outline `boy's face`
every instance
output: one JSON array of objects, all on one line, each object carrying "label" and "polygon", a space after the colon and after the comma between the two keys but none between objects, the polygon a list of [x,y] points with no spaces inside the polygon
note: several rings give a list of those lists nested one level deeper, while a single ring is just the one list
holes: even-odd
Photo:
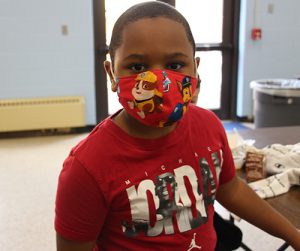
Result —
[{"label": "boy's face", "polygon": [[114,73],[115,76],[120,77],[127,76],[153,69],[167,69],[179,72],[191,76],[196,76],[196,70],[197,66],[195,60],[192,46],[188,39],[183,25],[175,21],[163,17],[151,18],[153,19],[147,18],[136,21],[129,24],[124,28],[122,36],[122,42],[115,52]]}]

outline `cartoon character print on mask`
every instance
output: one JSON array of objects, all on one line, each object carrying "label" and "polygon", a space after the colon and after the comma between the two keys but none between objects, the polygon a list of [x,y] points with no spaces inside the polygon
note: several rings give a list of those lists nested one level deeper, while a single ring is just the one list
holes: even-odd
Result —
[{"label": "cartoon character print on mask", "polygon": [[169,126],[178,121],[179,121],[186,111],[194,92],[196,86],[197,80],[195,77],[190,77],[178,72],[167,70],[161,70],[157,69],[130,76],[118,78],[118,91],[119,101],[122,105],[128,114],[147,126],[158,127],[162,127]]},{"label": "cartoon character print on mask", "polygon": [[138,114],[143,120],[147,114],[155,112],[161,112],[163,108],[162,103],[162,93],[158,91],[157,77],[153,72],[148,71],[138,75],[136,78],[136,83],[132,90],[132,94],[134,98],[134,101],[128,101],[128,104],[131,109],[138,108]]},{"label": "cartoon character print on mask", "polygon": [[177,83],[178,89],[182,96],[182,104],[181,102],[177,104],[175,108],[168,118],[168,121],[166,122],[161,122],[161,127],[170,125],[176,122],[183,116],[187,109],[187,106],[191,100],[193,95],[191,79],[192,78],[185,76],[182,81],[176,81]]},{"label": "cartoon character print on mask", "polygon": [[167,74],[164,70],[162,73],[164,77],[163,84],[163,90],[164,92],[168,92],[170,87],[171,82],[167,75]]}]

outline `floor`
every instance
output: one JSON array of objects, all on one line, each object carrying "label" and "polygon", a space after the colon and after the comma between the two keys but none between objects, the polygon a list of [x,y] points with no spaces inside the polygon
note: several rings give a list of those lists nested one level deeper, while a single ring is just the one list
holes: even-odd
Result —
[{"label": "floor", "polygon": [[61,168],[62,163],[72,146],[86,135],[81,135],[55,136],[12,139],[0,139],[0,250],[10,250],[19,251],[23,250],[38,251],[38,250],[49,251],[55,250],[55,233],[53,229],[54,205],[57,182],[57,178]]},{"label": "floor", "polygon": [[[51,251],[55,250],[55,234],[53,226],[55,195],[58,175],[60,171],[62,163],[72,146],[86,136],[86,134],[73,135],[29,137],[6,139],[0,139],[0,250],[29,251]],[[271,236],[246,223],[245,220],[237,223],[241,228],[244,234],[244,242],[254,250],[265,251],[276,250],[276,248],[282,244],[282,241]],[[220,213],[226,217],[226,213],[223,209],[219,208]]]}]

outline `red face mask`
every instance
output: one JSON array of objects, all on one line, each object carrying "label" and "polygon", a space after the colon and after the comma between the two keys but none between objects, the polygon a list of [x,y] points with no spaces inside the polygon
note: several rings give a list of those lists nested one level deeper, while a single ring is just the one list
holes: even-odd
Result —
[{"label": "red face mask", "polygon": [[180,73],[168,70],[151,70],[135,75],[126,77],[122,77],[117,80],[119,101],[126,111],[133,117],[142,123],[149,126],[156,127],[163,127],[171,125],[181,119],[188,107],[196,87],[197,79]]}]

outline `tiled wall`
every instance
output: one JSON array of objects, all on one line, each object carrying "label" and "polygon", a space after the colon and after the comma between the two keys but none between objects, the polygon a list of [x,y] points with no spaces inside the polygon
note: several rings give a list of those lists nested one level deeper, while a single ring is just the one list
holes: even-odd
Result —
[{"label": "tiled wall", "polygon": [[[241,7],[240,45],[239,60],[238,93],[238,103],[237,112],[239,116],[252,116],[253,110],[252,92],[249,86],[249,82],[256,79],[269,78],[292,78],[296,76],[300,76],[300,17],[299,13],[300,7],[300,0],[241,0]],[[256,23],[258,27],[262,29],[262,39],[258,41],[251,40],[251,30],[254,24],[254,16],[255,2],[257,7]]]},{"label": "tiled wall", "polygon": [[[95,124],[96,120],[95,107],[94,72],[93,24],[92,13],[92,1],[80,0],[28,0],[24,1],[16,0],[0,0],[0,99],[36,97],[45,97],[71,95],[84,95],[86,103],[87,124]],[[63,35],[63,25],[64,27],[67,34]]]}]

